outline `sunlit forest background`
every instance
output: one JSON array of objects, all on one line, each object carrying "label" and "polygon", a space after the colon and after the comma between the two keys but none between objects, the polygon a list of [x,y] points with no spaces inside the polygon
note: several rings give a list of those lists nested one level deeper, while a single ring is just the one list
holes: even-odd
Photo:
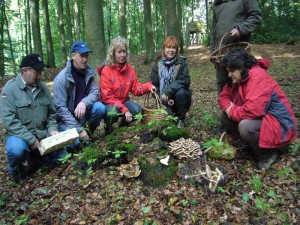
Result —
[{"label": "sunlit forest background", "polygon": [[[208,45],[209,39],[213,0],[48,0],[1,0],[0,23],[1,34],[0,39],[0,77],[15,75],[18,71],[18,66],[22,57],[27,54],[34,52],[41,54],[49,66],[53,68],[63,66],[68,58],[71,44],[77,40],[87,41],[93,52],[89,62],[94,68],[102,62],[105,58],[108,46],[112,38],[121,35],[128,39],[130,47],[130,54],[143,54],[145,58],[144,63],[150,63],[156,52],[160,49],[162,41],[166,35],[174,35],[179,39],[182,52],[188,45],[201,44]],[[300,40],[300,5],[299,0],[258,0],[264,20],[252,36],[252,43],[260,44],[264,43],[292,43]]]}]

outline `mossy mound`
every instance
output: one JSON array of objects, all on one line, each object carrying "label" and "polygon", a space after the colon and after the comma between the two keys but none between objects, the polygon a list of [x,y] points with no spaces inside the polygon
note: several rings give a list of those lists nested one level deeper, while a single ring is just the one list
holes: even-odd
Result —
[{"label": "mossy mound", "polygon": [[176,179],[176,170],[177,166],[175,162],[171,162],[168,166],[166,166],[160,163],[158,159],[152,162],[149,160],[145,160],[141,159],[139,160],[141,171],[142,171],[140,177],[144,184],[155,188],[164,186],[168,183],[175,179]]}]

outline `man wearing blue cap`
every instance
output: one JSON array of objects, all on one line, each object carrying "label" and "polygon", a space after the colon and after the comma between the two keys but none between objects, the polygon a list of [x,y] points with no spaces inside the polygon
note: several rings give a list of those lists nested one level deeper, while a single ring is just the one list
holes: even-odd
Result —
[{"label": "man wearing blue cap", "polygon": [[80,137],[74,145],[69,146],[71,149],[76,147],[80,144],[80,140],[85,141],[89,140],[89,135],[93,134],[96,129],[100,124],[101,119],[105,116],[105,106],[100,102],[98,102],[99,96],[99,90],[94,78],[95,78],[95,72],[88,63],[89,52],[92,52],[87,45],[87,44],[81,41],[76,41],[71,48],[71,58],[67,63],[66,67],[56,76],[53,85],[54,102],[59,117],[58,121],[59,131],[63,131],[69,129],[76,128]]},{"label": "man wearing blue cap", "polygon": [[58,163],[60,158],[65,157],[65,152],[60,150],[50,153],[42,157],[39,153],[38,148],[40,141],[48,136],[54,135],[58,133],[58,129],[56,121],[57,116],[52,97],[48,88],[41,80],[43,71],[45,66],[41,56],[37,54],[31,54],[24,57],[20,66],[20,74],[6,83],[1,94],[2,106],[1,111],[2,121],[6,131],[5,140],[8,165],[8,172],[16,181],[21,179],[28,172],[45,163]]}]

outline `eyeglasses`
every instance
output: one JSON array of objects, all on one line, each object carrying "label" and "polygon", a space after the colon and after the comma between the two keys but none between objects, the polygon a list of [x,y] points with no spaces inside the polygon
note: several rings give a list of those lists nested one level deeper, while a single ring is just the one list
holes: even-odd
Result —
[{"label": "eyeglasses", "polygon": [[43,75],[44,71],[37,71],[31,67],[24,67],[21,69],[31,69],[32,70],[34,75]]}]

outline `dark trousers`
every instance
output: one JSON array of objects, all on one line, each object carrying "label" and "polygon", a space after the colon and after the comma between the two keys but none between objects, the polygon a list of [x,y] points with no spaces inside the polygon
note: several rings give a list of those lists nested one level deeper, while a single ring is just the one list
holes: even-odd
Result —
[{"label": "dark trousers", "polygon": [[[111,125],[116,122],[117,122],[119,117],[122,117],[122,121],[126,120],[125,115],[124,115],[121,113],[119,113],[115,106],[107,104],[105,105],[106,111],[105,122],[107,125]],[[127,107],[129,112],[134,116],[140,113],[142,113],[142,109],[140,105],[130,100],[128,100],[123,104]]]},{"label": "dark trousers", "polygon": [[228,72],[218,64],[217,63],[215,67],[216,69],[216,74],[217,88],[218,96],[221,93],[226,83],[226,79],[228,76]]},{"label": "dark trousers", "polygon": [[170,114],[174,114],[180,120],[184,120],[186,114],[190,108],[191,104],[191,100],[192,92],[191,90],[187,90],[183,88],[180,88],[173,96],[169,96],[169,100],[170,99],[174,100],[174,105],[172,106],[166,106],[168,107],[168,111]]},{"label": "dark trousers", "polygon": [[261,118],[256,120],[245,119],[241,121],[238,123],[229,118],[226,114],[227,113],[223,113],[221,117],[221,121],[225,128],[237,136],[243,141],[251,147],[254,151],[258,151],[260,149],[259,146],[259,142],[260,130],[262,122]]}]

